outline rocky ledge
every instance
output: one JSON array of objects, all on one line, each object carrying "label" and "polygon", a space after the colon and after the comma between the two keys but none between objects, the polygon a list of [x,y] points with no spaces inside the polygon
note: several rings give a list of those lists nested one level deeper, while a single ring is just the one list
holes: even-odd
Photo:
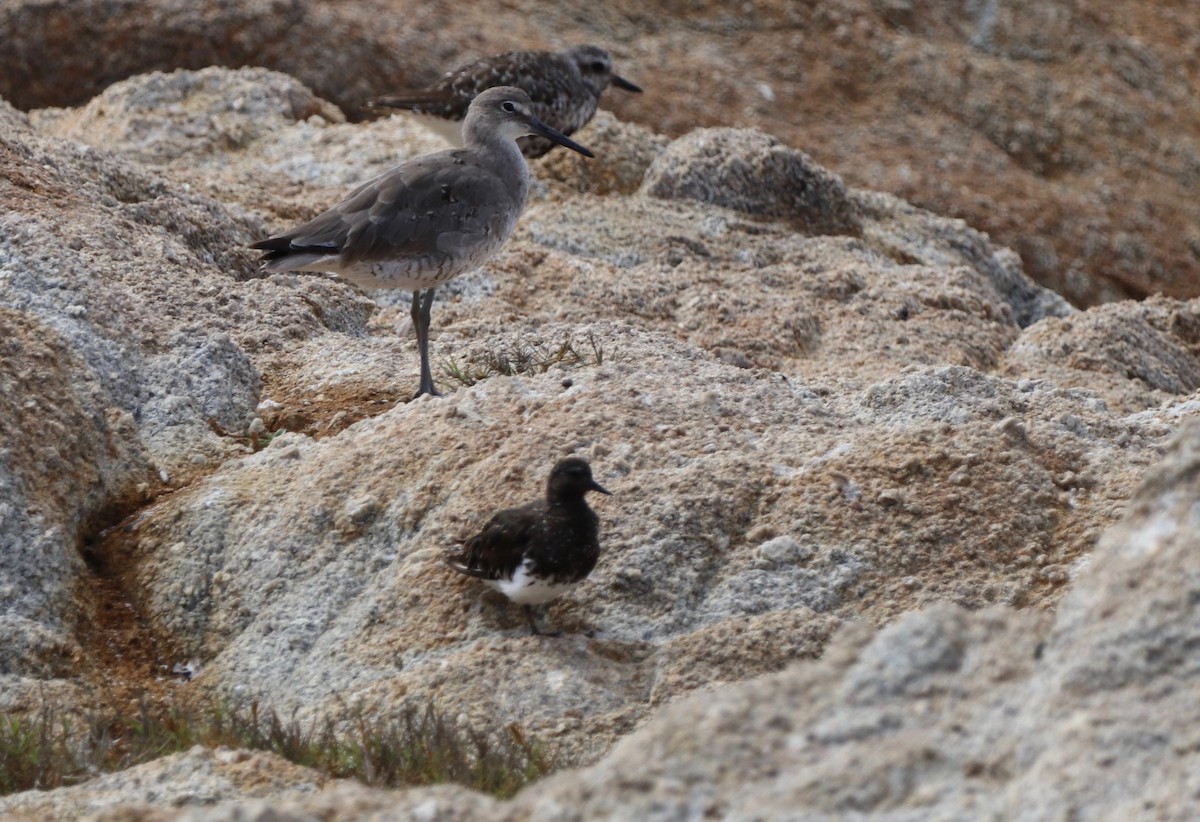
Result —
[{"label": "rocky ledge", "polygon": [[[326,207],[355,182],[439,144],[401,117],[354,125],[294,79],[259,68],[134,76],[77,109],[0,110],[0,417],[5,435],[0,454],[0,708],[11,713],[106,700],[257,701],[306,719],[433,704],[482,731],[514,724],[569,751],[581,766],[531,786],[507,804],[453,786],[390,793],[334,782],[265,754],[197,749],[70,788],[0,798],[2,815],[169,819],[338,818],[787,818],[855,813],[901,818],[1194,815],[1199,572],[1194,525],[1200,373],[1200,303],[1157,298],[1077,311],[1027,278],[1017,256],[966,224],[848,184],[797,149],[756,130],[703,129],[673,141],[603,113],[579,135],[595,162],[557,152],[535,163],[535,196],[505,251],[440,293],[432,352],[445,397],[410,400],[417,363],[403,295],[373,297],[324,276],[260,276],[247,243]],[[604,554],[590,582],[549,609],[565,638],[528,637],[518,610],[445,571],[438,558],[496,508],[537,494],[555,458],[583,455],[614,496],[598,502]]]}]

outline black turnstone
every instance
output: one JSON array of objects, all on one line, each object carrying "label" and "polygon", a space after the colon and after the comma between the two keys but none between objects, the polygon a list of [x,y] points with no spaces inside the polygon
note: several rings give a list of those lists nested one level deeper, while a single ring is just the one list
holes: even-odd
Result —
[{"label": "black turnstone", "polygon": [[[396,108],[408,110],[427,126],[456,145],[463,144],[460,127],[472,99],[482,91],[497,85],[510,85],[525,89],[532,101],[532,114],[567,136],[588,123],[595,113],[601,94],[611,85],[628,91],[641,93],[641,88],[613,73],[611,56],[604,49],[591,45],[580,45],[561,52],[537,51],[514,51],[477,60],[447,73],[433,86],[425,90],[378,97],[368,101],[367,108]],[[534,135],[519,140],[523,153],[530,158],[540,157],[552,149],[555,143]]]},{"label": "black turnstone", "polygon": [[576,588],[594,569],[600,553],[598,517],[586,503],[585,494],[590,491],[611,494],[594,480],[588,463],[580,458],[565,458],[555,465],[548,479],[545,498],[522,506],[503,510],[495,514],[478,534],[465,541],[460,551],[446,557],[446,563],[458,573],[477,578],[524,608],[532,633],[540,634],[531,606],[548,602]]},{"label": "black turnstone", "polygon": [[413,290],[411,315],[418,341],[421,374],[418,394],[438,394],[432,378],[428,353],[430,314],[436,286],[484,263],[511,234],[527,200],[529,169],[516,144],[517,138],[534,132],[591,158],[592,153],[536,118],[527,93],[515,87],[496,87],[474,98],[462,126],[464,148],[443,151],[409,160],[357,188],[347,199],[300,227],[251,245],[263,251],[263,268],[269,272],[330,272],[365,289],[400,288]]}]

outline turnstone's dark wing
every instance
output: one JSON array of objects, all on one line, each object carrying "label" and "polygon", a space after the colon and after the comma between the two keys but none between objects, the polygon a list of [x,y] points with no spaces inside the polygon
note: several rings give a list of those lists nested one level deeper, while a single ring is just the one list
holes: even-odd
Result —
[{"label": "turnstone's dark wing", "polygon": [[459,553],[446,556],[446,564],[454,570],[465,575],[487,580],[511,578],[514,572],[523,560],[541,514],[541,504],[533,503],[522,507],[503,510],[494,515],[479,533],[467,540]]}]

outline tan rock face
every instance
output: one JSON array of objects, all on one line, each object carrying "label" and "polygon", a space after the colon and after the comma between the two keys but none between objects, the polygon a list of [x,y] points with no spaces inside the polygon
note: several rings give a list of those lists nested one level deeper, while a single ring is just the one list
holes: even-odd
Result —
[{"label": "tan rock face", "polygon": [[[105,679],[118,698],[252,699],[304,718],[433,703],[480,730],[514,723],[596,765],[532,788],[509,807],[455,791],[407,794],[395,801],[465,819],[481,812],[645,816],[655,807],[768,817],[798,806],[826,812],[933,805],[959,817],[987,808],[1054,815],[1082,792],[1030,801],[1008,792],[1069,754],[1022,739],[1022,723],[1055,725],[1101,691],[1134,705],[1133,678],[1156,688],[1161,670],[1141,667],[1147,608],[1104,632],[1122,677],[1100,676],[1105,650],[1080,638],[1107,605],[1086,603],[1137,569],[1085,570],[1102,532],[1120,521],[1142,475],[1196,404],[1196,304],[1163,298],[1078,312],[1025,277],[1018,257],[965,224],[850,185],[797,150],[754,131],[701,132],[673,142],[606,117],[576,136],[604,159],[594,167],[550,156],[535,165],[535,195],[511,244],[481,268],[439,291],[433,357],[445,397],[407,401],[417,366],[403,295],[364,295],[317,275],[258,278],[247,242],[335,202],[354,183],[428,146],[403,118],[353,125],[292,80],[259,70],[209,70],[132,78],[81,109],[24,115],[3,106],[0,244],[3,416],[0,584],[14,641],[0,658],[6,709],[29,708],[46,678],[68,695]],[[615,496],[597,501],[604,554],[591,580],[547,609],[563,638],[528,637],[519,609],[442,567],[440,556],[500,507],[534,498],[558,456],[581,454]],[[132,602],[147,628],[124,639],[154,654],[89,654],[119,633],[85,629],[108,595]],[[293,800],[288,813],[345,814],[379,806],[380,793],[341,795]],[[1191,475],[1182,467],[1138,502],[1178,519]],[[66,793],[0,800],[0,811],[107,807]],[[1186,648],[1186,558],[1160,595]],[[282,795],[304,775],[263,792],[225,783],[204,801]],[[126,801],[170,818],[169,797],[120,788]],[[138,774],[184,786],[206,781],[153,763]],[[173,664],[193,660],[202,669],[196,680],[167,682]]]},{"label": "tan rock face", "polygon": [[1133,412],[1155,407],[1168,398],[1192,392],[1200,385],[1196,354],[1200,347],[1200,319],[1197,315],[1197,303],[1153,298],[1135,306],[1127,303],[1109,306],[1073,316],[1053,319],[1032,328],[1005,354],[1020,370],[1031,368],[1060,385],[1084,387],[1100,394],[1116,410]]}]

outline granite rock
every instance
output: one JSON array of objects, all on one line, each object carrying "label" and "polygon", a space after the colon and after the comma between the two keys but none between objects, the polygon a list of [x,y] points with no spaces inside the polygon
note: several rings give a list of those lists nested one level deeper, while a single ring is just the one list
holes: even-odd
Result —
[{"label": "granite rock", "polygon": [[[6,710],[29,710],[48,686],[68,701],[104,682],[121,708],[142,694],[190,705],[251,699],[308,720],[431,703],[484,733],[513,722],[593,765],[529,788],[512,806],[449,789],[400,796],[401,807],[474,813],[685,818],[691,809],[767,818],[795,805],[823,813],[945,808],[945,815],[1091,807],[1079,788],[1103,763],[1098,736],[1079,736],[1095,757],[1072,759],[1070,718],[1106,695],[1153,727],[1176,703],[1147,698],[1162,670],[1186,684],[1188,670],[1151,639],[1160,628],[1187,646],[1186,551],[1150,607],[1130,612],[1128,633],[1095,617],[1110,604],[1081,605],[1135,571],[1104,559],[1100,535],[1124,520],[1106,545],[1160,539],[1138,512],[1149,505],[1183,517],[1192,427],[1130,511],[1135,487],[1198,403],[1193,302],[1165,299],[1078,312],[1025,276],[1018,257],[961,221],[927,213],[891,196],[843,186],[830,213],[854,214],[854,234],[801,213],[770,163],[745,163],[737,179],[756,206],[668,187],[651,194],[632,178],[695,180],[707,192],[726,174],[694,151],[695,136],[667,145],[601,118],[588,137],[597,153],[617,153],[632,133],[639,159],[614,165],[535,164],[536,196],[508,247],[439,294],[433,356],[445,397],[408,401],[417,362],[403,298],[372,299],[324,276],[258,276],[247,242],[326,206],[389,160],[426,150],[427,138],[402,118],[349,124],[293,81],[258,70],[209,69],[129,79],[97,105],[27,116],[1,105],[0,323],[5,331],[2,486],[6,490],[0,582],[16,642],[1,657]],[[597,502],[605,554],[589,582],[548,609],[563,638],[528,637],[519,610],[441,567],[440,556],[497,508],[537,495],[556,457],[582,454],[614,496]],[[834,175],[757,132],[722,132],[723,145],[784,155],[813,180]],[[83,788],[0,801],[45,816],[91,806]],[[120,787],[111,813],[178,814],[171,797]],[[1012,787],[1074,762],[1082,769],[1037,806]],[[203,796],[214,802],[256,795],[306,813],[285,782],[258,795],[236,784]],[[1059,749],[1015,737],[1023,721],[1061,732]],[[137,630],[109,631],[104,603],[129,603]],[[346,807],[373,813],[380,794],[339,786]],[[104,107],[136,115],[137,129],[100,128]],[[286,162],[267,187],[259,174],[270,157]],[[1175,771],[1157,777],[1155,797],[1168,795]],[[150,763],[141,774],[155,780],[175,765]],[[1131,774],[1151,771],[1156,742]],[[170,680],[178,663],[199,674]]]}]

